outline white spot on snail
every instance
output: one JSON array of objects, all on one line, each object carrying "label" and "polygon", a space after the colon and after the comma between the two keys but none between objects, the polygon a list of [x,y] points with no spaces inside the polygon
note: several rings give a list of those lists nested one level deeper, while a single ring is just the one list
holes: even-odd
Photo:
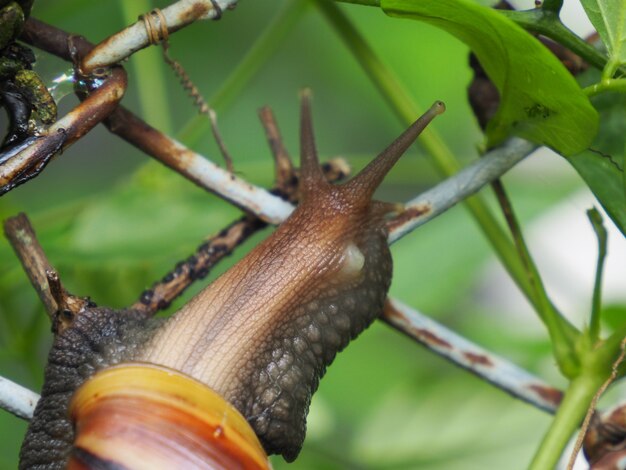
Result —
[{"label": "white spot on snail", "polygon": [[351,243],[344,250],[341,269],[338,274],[342,278],[347,278],[349,279],[354,278],[361,272],[364,265],[365,259],[363,254],[355,244]]}]

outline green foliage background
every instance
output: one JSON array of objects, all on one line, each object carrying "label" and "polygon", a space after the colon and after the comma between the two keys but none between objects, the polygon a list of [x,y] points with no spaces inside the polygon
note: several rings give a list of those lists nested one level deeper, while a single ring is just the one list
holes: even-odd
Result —
[{"label": "green foliage background", "polygon": [[[306,444],[300,458],[290,468],[454,469],[525,468],[550,417],[512,398],[443,361],[383,324],[375,324],[347,349],[330,368],[313,401]],[[41,176],[0,199],[1,218],[27,211],[53,264],[58,268],[67,288],[78,295],[90,295],[99,305],[125,306],[208,236],[238,216],[234,209],[156,164],[100,127],[51,163]],[[314,111],[319,150],[323,157],[344,156],[357,169],[404,129],[329,25],[311,3],[249,81],[217,100],[222,134],[234,158],[236,172],[254,183],[270,186],[273,166],[255,110],[267,103],[274,108],[287,145],[297,157],[298,90],[306,85],[314,89]],[[472,289],[478,281],[477,274],[490,255],[489,247],[464,209],[458,207],[393,246],[395,269],[392,294],[489,348],[508,356],[524,367],[556,381],[547,338],[539,339],[484,308]],[[446,101],[448,112],[433,125],[463,163],[477,157],[476,147],[482,139],[467,104],[465,90],[470,78],[466,46],[438,29],[412,21],[394,20],[371,8],[342,8],[420,104],[427,105],[436,99]],[[221,22],[200,22],[171,36],[172,55],[182,63],[206,97],[215,97],[275,15],[295,0],[241,0],[235,12],[226,12]],[[48,320],[6,240],[0,244],[0,374],[39,390],[50,336]],[[155,48],[137,53],[126,65],[131,83],[124,103],[152,124],[176,136],[196,112]],[[167,1],[37,0],[32,16],[98,42],[155,6],[166,7]],[[584,184],[564,165],[564,172],[534,179],[515,171],[505,178],[522,221],[527,221]],[[425,154],[413,149],[387,179],[379,198],[403,201],[439,180]],[[14,468],[26,423],[0,412],[0,468]],[[40,53],[41,72],[49,80],[67,70],[68,65]],[[217,149],[208,131],[203,133],[194,148],[219,162]],[[251,247],[258,237],[216,270],[203,286]],[[62,100],[63,113],[77,102],[71,94]],[[276,469],[287,467],[280,459],[274,459]],[[192,292],[169,310],[174,311]]]}]

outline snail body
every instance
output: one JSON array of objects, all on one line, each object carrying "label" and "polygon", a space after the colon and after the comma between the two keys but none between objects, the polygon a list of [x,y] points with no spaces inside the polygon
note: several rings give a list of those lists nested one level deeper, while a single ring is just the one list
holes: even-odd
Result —
[{"label": "snail body", "polygon": [[[73,428],[65,416],[72,392],[97,370],[122,362],[140,361],[176,370],[209,387],[235,406],[251,425],[267,453],[281,454],[289,461],[295,459],[303,443],[310,400],[326,368],[340,351],[381,313],[391,280],[392,264],[387,242],[386,220],[389,214],[398,212],[400,206],[371,200],[373,193],[389,170],[431,120],[445,108],[439,101],[353,179],[341,185],[332,185],[325,180],[319,166],[313,136],[309,98],[306,92],[302,98],[300,203],[292,215],[274,233],[171,317],[162,324],[136,319],[132,312],[93,311],[83,319],[86,330],[76,334],[86,349],[99,351],[83,359],[78,347],[63,335],[72,334],[72,328],[58,336],[50,356],[42,398],[22,449],[22,469],[41,464],[45,452],[52,452],[62,464],[72,454]],[[103,313],[111,324],[110,334],[94,342],[89,330]],[[42,450],[44,438],[54,436],[61,441]],[[71,379],[59,382],[66,368]],[[59,422],[51,426],[51,417]],[[57,437],[69,433],[69,439]]]}]

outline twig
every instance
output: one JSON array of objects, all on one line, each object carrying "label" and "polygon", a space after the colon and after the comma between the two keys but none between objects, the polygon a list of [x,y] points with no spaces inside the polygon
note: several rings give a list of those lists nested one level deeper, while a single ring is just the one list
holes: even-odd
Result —
[{"label": "twig", "polygon": [[275,163],[275,182],[278,188],[285,190],[294,174],[294,170],[291,158],[283,143],[274,115],[270,107],[266,106],[259,110],[259,116],[265,130],[266,135]]},{"label": "twig", "polygon": [[29,420],[32,418],[35,407],[40,397],[38,394],[6,378],[0,377],[0,408],[5,410],[22,419]]},{"label": "twig", "polygon": [[210,238],[200,245],[194,254],[185,260],[176,264],[175,268],[167,274],[150,288],[142,293],[138,302],[132,305],[131,308],[141,312],[147,317],[153,315],[159,311],[167,309],[173,300],[180,296],[194,281],[205,278],[212,268],[222,259],[231,254],[233,250],[247,239],[254,233],[268,225],[256,217],[249,215],[233,223],[221,231],[217,236]]},{"label": "twig", "polygon": [[233,160],[228,150],[219,130],[217,118],[217,114],[214,109],[210,107],[205,103],[207,107],[207,113],[211,126],[211,130],[214,138],[217,144],[221,154],[226,164],[227,171],[232,174],[234,170]]},{"label": "twig", "polygon": [[438,184],[433,188],[421,194],[405,204],[405,211],[388,223],[389,233],[389,243],[393,243],[410,232],[444,212],[483,187],[506,172],[536,149],[535,145],[525,140],[515,138],[506,142],[503,146],[489,152],[481,158],[451,177]]},{"label": "twig", "polygon": [[550,413],[555,413],[563,396],[561,391],[549,385],[507,360],[497,356],[451,331],[431,319],[396,300],[389,298],[383,314],[382,320],[401,332],[418,341],[432,351],[515,397],[533,405]]},{"label": "twig", "polygon": [[[83,59],[80,68],[82,72],[87,74],[101,67],[106,67],[119,62],[139,50],[151,45],[150,33],[146,28],[142,19],[132,25],[102,41],[88,54]],[[200,19],[218,19],[222,10],[230,9],[236,5],[236,0],[179,0],[179,1],[161,10],[169,33],[172,33]],[[215,4],[219,7],[219,11],[215,9]]]},{"label": "twig", "polygon": [[87,308],[97,306],[88,298],[83,298],[70,294],[63,286],[58,274],[50,264],[39,242],[27,216],[22,213],[17,216],[7,219],[4,225],[5,233],[16,253],[28,277],[39,296],[52,323],[52,330],[55,334],[59,334],[70,326],[74,322],[75,318]]},{"label": "twig", "polygon": [[40,298],[45,307],[46,312],[52,321],[54,320],[54,315],[58,308],[55,298],[51,291],[48,279],[47,273],[54,271],[36,237],[35,233],[26,215],[21,213],[14,217],[7,219],[4,224],[4,230],[7,237],[19,259],[30,281]]},{"label": "twig", "polygon": [[74,35],[34,18],[30,17],[25,23],[22,31],[20,35],[20,39],[30,45],[47,52],[69,62],[74,62],[74,60],[85,55],[95,46],[83,37],[78,35]]}]

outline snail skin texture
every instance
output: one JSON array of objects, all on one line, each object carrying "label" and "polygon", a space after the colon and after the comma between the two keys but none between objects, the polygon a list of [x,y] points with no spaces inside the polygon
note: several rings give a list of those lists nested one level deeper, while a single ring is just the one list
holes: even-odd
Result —
[{"label": "snail skin texture", "polygon": [[399,205],[372,201],[372,195],[386,174],[433,118],[444,110],[443,103],[437,102],[395,141],[354,178],[342,185],[332,185],[325,180],[319,166],[314,142],[308,91],[302,95],[300,203],[291,216],[269,237],[166,321],[142,320],[136,312],[93,308],[78,316],[73,325],[56,337],[49,357],[42,394],[21,451],[20,468],[63,469],[73,449],[74,431],[67,412],[69,402],[75,390],[96,371],[121,362],[140,361],[177,370],[208,386],[229,401],[248,420],[268,454],[281,454],[288,462],[296,458],[304,441],[309,404],[321,378],[336,354],[381,314],[391,279],[392,267],[385,224],[389,215],[398,211]]}]

